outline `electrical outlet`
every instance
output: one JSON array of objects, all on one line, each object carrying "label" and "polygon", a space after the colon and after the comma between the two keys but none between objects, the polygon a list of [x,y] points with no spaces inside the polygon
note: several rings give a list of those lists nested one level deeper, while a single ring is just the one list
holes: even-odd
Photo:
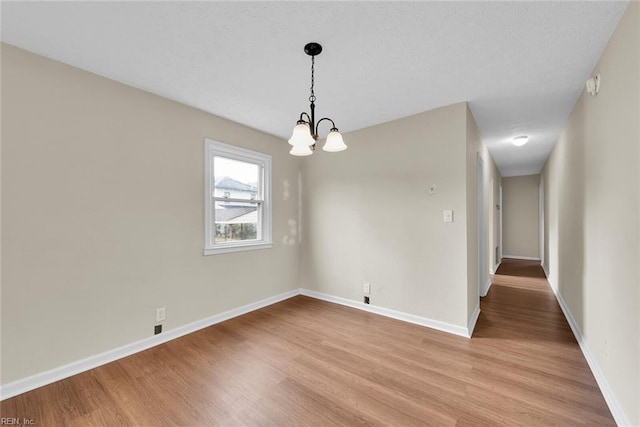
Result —
[{"label": "electrical outlet", "polygon": [[165,320],[166,316],[166,308],[164,307],[160,307],[162,308],[156,308],[156,314],[155,318],[156,322],[159,322]]},{"label": "electrical outlet", "polygon": [[370,295],[371,291],[371,288],[369,283],[364,283],[364,295]]},{"label": "electrical outlet", "polygon": [[162,326],[161,324],[154,326],[154,335],[160,334],[162,331]]}]

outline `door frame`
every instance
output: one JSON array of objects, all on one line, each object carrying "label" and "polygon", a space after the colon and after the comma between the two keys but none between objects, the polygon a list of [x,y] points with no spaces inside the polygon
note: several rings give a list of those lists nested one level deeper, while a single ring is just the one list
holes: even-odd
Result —
[{"label": "door frame", "polygon": [[479,296],[484,296],[485,294],[484,266],[485,262],[485,247],[484,224],[484,161],[480,155],[480,153],[477,153],[477,172],[476,176],[477,184],[477,221],[478,267],[478,292]]}]

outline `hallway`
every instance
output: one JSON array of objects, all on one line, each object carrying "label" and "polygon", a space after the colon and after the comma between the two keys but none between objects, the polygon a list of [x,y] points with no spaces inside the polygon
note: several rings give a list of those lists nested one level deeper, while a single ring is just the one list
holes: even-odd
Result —
[{"label": "hallway", "polygon": [[[543,408],[546,413],[559,415],[555,422],[581,424],[616,425],[584,357],[548,283],[539,262],[503,258],[502,262],[492,280],[492,285],[487,296],[481,299],[481,312],[472,340],[477,345],[477,349],[485,347],[493,349],[494,353],[489,360],[478,365],[478,370],[494,370],[496,376],[493,380],[499,388],[491,387],[496,394],[496,412],[501,406],[508,411],[527,413],[527,406],[533,410],[529,415],[534,417],[535,408]],[[498,396],[504,392],[503,400]]]}]

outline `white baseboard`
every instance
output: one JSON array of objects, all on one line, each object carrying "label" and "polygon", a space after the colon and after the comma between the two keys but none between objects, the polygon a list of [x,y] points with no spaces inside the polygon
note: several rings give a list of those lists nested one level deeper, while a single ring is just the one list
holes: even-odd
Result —
[{"label": "white baseboard", "polygon": [[480,312],[480,305],[478,304],[475,309],[468,324],[467,329],[468,337],[472,337]]},{"label": "white baseboard", "polygon": [[488,293],[490,286],[491,288],[492,282],[491,278],[490,276],[485,284],[484,284],[482,292],[480,296],[483,297],[485,297]]},{"label": "white baseboard", "polygon": [[604,397],[607,404],[616,422],[620,426],[631,426],[632,424],[614,395],[612,390],[583,336],[574,318],[568,308],[562,296],[556,287],[549,281],[550,286],[554,293],[560,306],[588,364]]},{"label": "white baseboard", "polygon": [[[551,283],[549,280],[550,277],[549,272],[545,264],[541,261],[541,265],[546,276],[551,286]],[[553,286],[550,287],[552,287],[553,290]]]},{"label": "white baseboard", "polygon": [[501,260],[491,269],[490,270],[490,274],[495,274],[495,273],[498,269],[501,264]]},{"label": "white baseboard", "polygon": [[506,258],[523,260],[540,261],[540,258],[538,257],[531,257],[521,256],[507,255],[503,255],[502,259],[503,258]]},{"label": "white baseboard", "polygon": [[142,351],[201,329],[293,297],[301,292],[298,288],[290,291],[233,309],[159,334],[74,362],[40,373],[0,386],[0,400],[6,399],[100,366],[105,364]]},{"label": "white baseboard", "polygon": [[469,330],[463,326],[459,326],[427,318],[394,310],[378,306],[366,304],[345,298],[333,296],[319,292],[305,289],[301,289],[300,292],[303,295],[322,300],[358,309],[380,315],[442,331],[469,338],[470,337]]}]

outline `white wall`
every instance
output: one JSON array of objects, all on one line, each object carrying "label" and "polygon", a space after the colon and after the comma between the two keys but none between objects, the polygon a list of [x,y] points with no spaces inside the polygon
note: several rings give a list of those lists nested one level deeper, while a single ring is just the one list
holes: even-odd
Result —
[{"label": "white wall", "polygon": [[568,120],[567,125],[543,170],[545,190],[545,260],[551,284],[561,295],[583,339],[584,346],[595,364],[601,387],[613,406],[618,421],[640,426],[640,272],[637,267],[640,263],[640,127],[640,3],[630,1],[626,12],[593,72],[602,74],[602,88],[597,98],[583,92]]},{"label": "white wall", "polygon": [[[298,221],[298,160],[289,155],[286,141],[72,67],[2,44],[2,379],[3,384],[142,339],[153,334],[154,307],[166,306],[167,319],[163,326],[167,330],[298,287],[298,243],[293,237],[285,247],[281,241],[292,232],[289,221]],[[203,141],[204,136],[273,155],[273,249],[203,257],[204,210],[203,199]],[[285,198],[285,181],[290,186]]]},{"label": "white wall", "polygon": [[539,245],[540,239],[539,227],[540,223],[539,207],[540,181],[540,175],[530,175],[524,176],[503,178],[503,204],[502,208],[503,222],[503,257],[511,256],[538,259],[540,255]]}]

